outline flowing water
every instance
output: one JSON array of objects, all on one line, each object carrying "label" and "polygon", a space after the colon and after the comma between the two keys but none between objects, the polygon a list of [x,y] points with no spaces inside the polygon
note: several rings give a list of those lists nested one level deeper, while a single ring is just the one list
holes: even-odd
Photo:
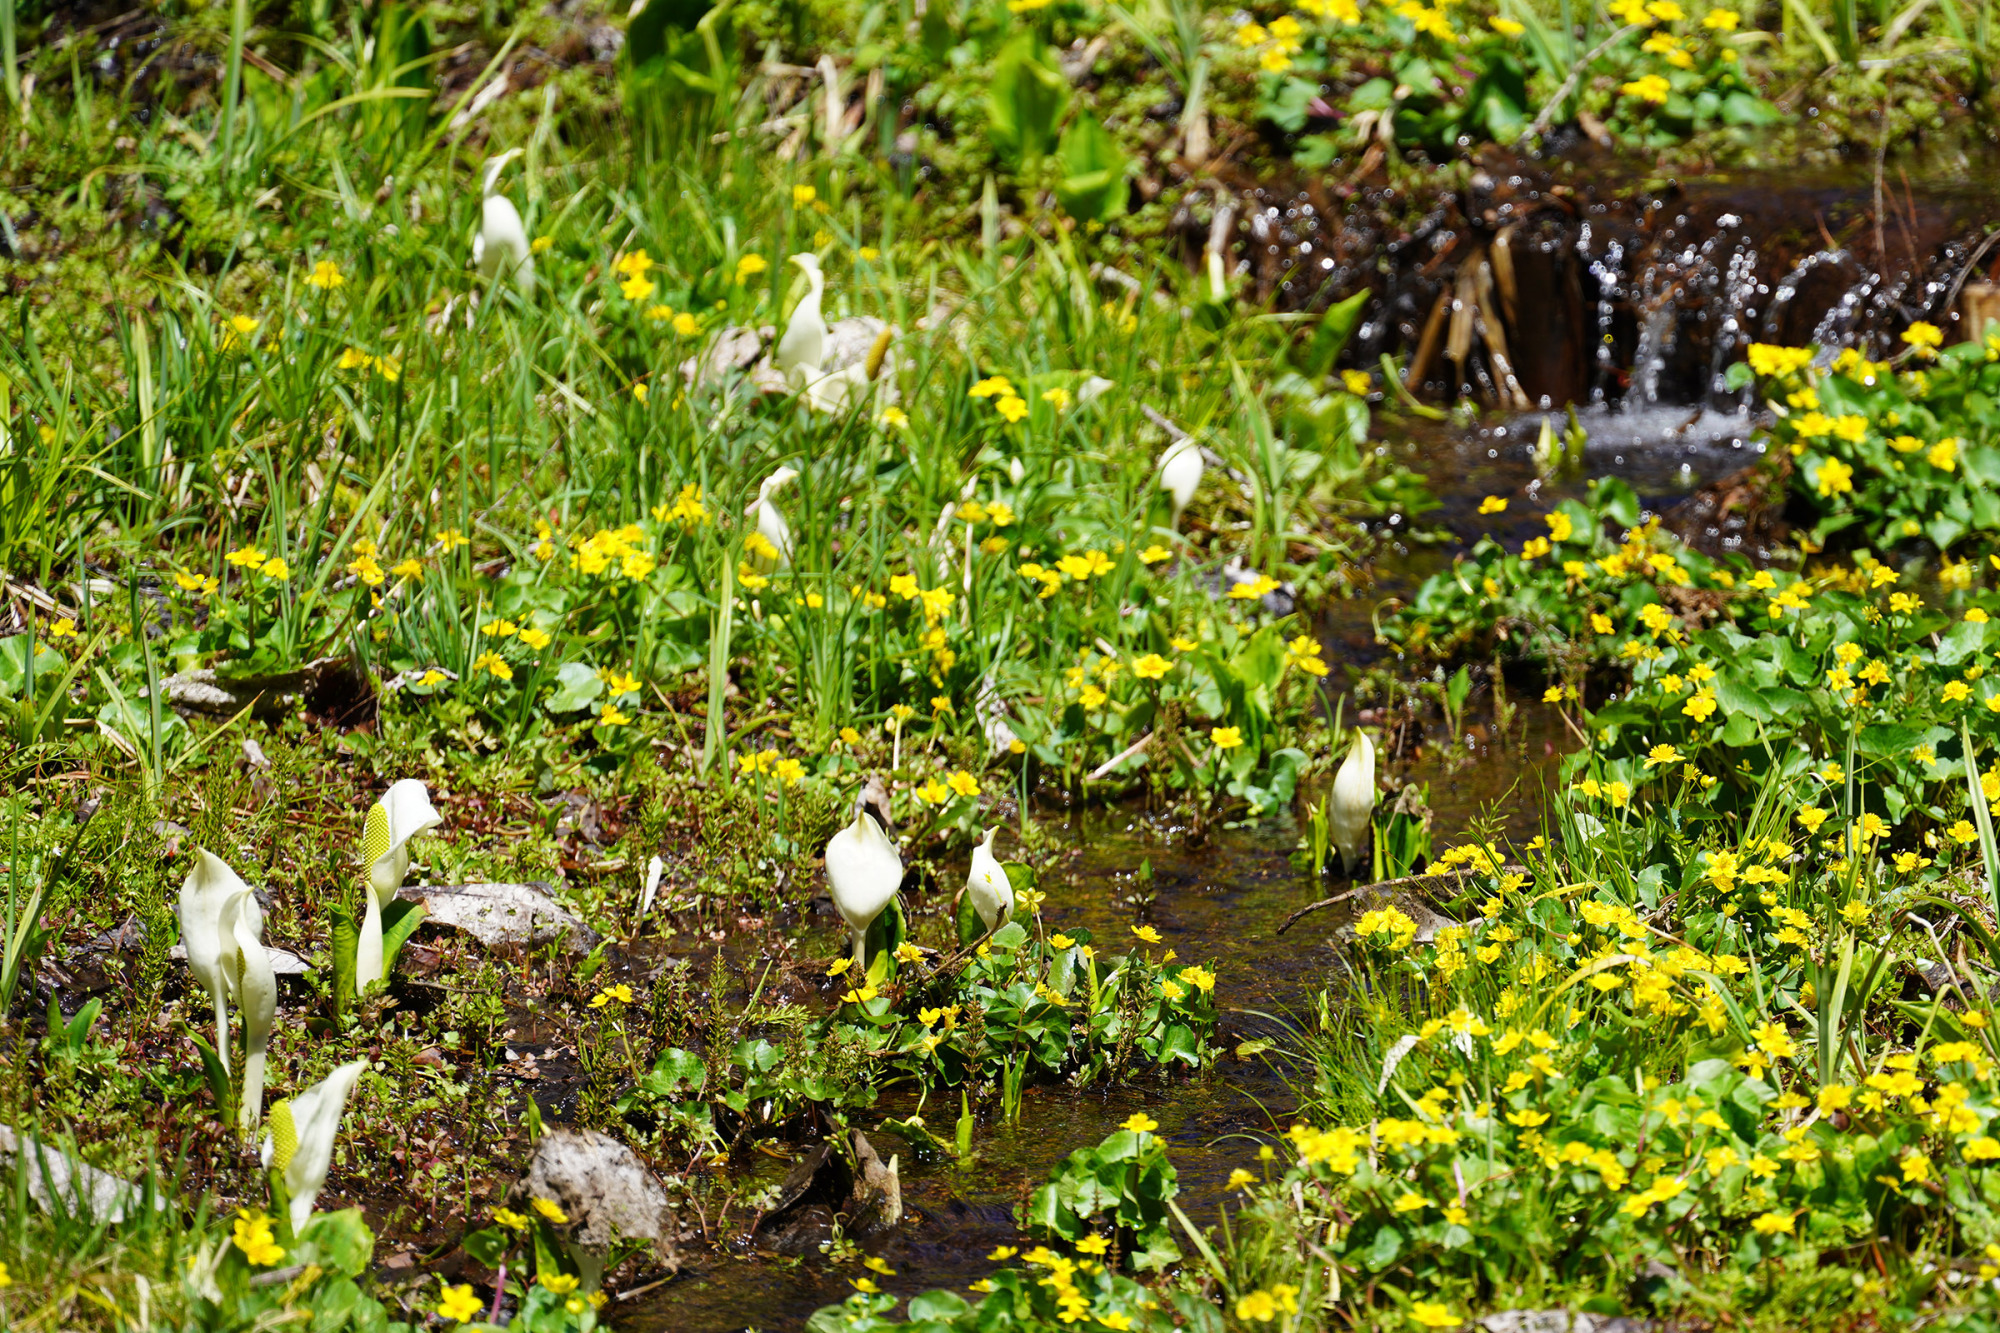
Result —
[{"label": "flowing water", "polygon": [[[1467,190],[1441,195],[1419,224],[1397,234],[1322,188],[1245,191],[1238,241],[1260,295],[1292,309],[1316,309],[1366,283],[1381,297],[1356,336],[1364,365],[1382,353],[1410,353],[1419,370],[1412,379],[1433,397],[1470,399],[1494,409],[1467,425],[1397,419],[1381,427],[1384,452],[1427,476],[1442,508],[1421,517],[1422,540],[1397,516],[1364,598],[1325,609],[1321,635],[1336,666],[1383,664],[1369,621],[1378,600],[1407,594],[1482,533],[1516,542],[1543,530],[1538,515],[1584,483],[1540,478],[1532,449],[1545,412],[1575,402],[1588,437],[1583,473],[1625,479],[1648,512],[1668,514],[1698,489],[1757,460],[1751,404],[1722,383],[1727,366],[1750,340],[1860,345],[1881,356],[1908,321],[1927,316],[1946,326],[1992,254],[1975,232],[1995,210],[1979,191],[1887,189],[1879,228],[1872,182],[1711,180],[1619,197],[1525,170],[1482,172]],[[1339,969],[1332,937],[1340,909],[1306,918],[1281,938],[1276,927],[1326,888],[1292,863],[1300,829],[1288,818],[1216,833],[1198,850],[1147,816],[1117,808],[1073,815],[1066,860],[1043,878],[1050,929],[1085,926],[1110,939],[1148,920],[1183,957],[1217,959],[1225,1050],[1280,1026],[1271,1016],[1306,1010]],[[879,1280],[896,1294],[965,1285],[990,1271],[994,1246],[1019,1242],[1011,1212],[1070,1150],[1094,1144],[1137,1109],[1160,1120],[1189,1216],[1205,1225],[1229,1204],[1223,1184],[1237,1166],[1255,1170],[1259,1138],[1288,1123],[1293,1093],[1264,1061],[1226,1058],[1199,1079],[1084,1090],[1030,1088],[1019,1124],[981,1123],[971,1163],[922,1163],[893,1132],[875,1135],[881,1153],[899,1152],[906,1220],[878,1251],[898,1275]],[[1459,736],[1432,725],[1412,754],[1385,760],[1392,777],[1427,784],[1437,847],[1448,846],[1483,816],[1523,838],[1534,833],[1541,791],[1566,743],[1553,713],[1525,702],[1502,721],[1482,689]],[[679,1332],[798,1328],[813,1309],[846,1297],[854,1264],[699,1254],[677,1278],[616,1315],[625,1328]],[[1689,537],[1761,557],[1742,531],[1711,529]],[[1477,513],[1489,494],[1520,499],[1497,517]],[[782,1180],[787,1164],[774,1158],[752,1175],[758,1184]],[[875,1118],[901,1117],[916,1108],[889,1096]],[[949,1126],[957,1107],[928,1107],[932,1124]],[[1189,216],[1188,231],[1208,235],[1210,221]]]},{"label": "flowing water", "polygon": [[1714,175],[1633,187],[1628,176],[1563,164],[1496,159],[1472,174],[1469,184],[1419,199],[1387,188],[1344,193],[1330,182],[1260,183],[1217,195],[1206,217],[1191,203],[1175,220],[1188,247],[1209,237],[1219,208],[1233,220],[1238,272],[1249,279],[1253,298],[1293,310],[1317,310],[1364,288],[1375,293],[1353,343],[1358,365],[1373,366],[1381,355],[1408,355],[1412,389],[1445,399],[1466,398],[1506,411],[1598,402],[1740,406],[1722,376],[1751,341],[1857,346],[1877,358],[1901,348],[1896,337],[1914,320],[1928,319],[1949,331],[1983,321],[2000,257],[1985,228],[1999,212],[1991,183],[1913,182],[1901,173]]},{"label": "flowing water", "polygon": [[[1301,830],[1289,817],[1217,832],[1200,849],[1182,847],[1181,830],[1127,809],[1081,811],[1065,829],[1068,853],[1043,879],[1049,929],[1087,926],[1102,939],[1122,938],[1133,924],[1150,921],[1183,957],[1218,960],[1225,1050],[1252,1036],[1275,1034],[1273,1017],[1304,1010],[1339,970],[1332,934],[1345,919],[1338,908],[1306,918],[1281,937],[1275,931],[1292,912],[1332,890],[1292,863]],[[1157,1118],[1179,1176],[1181,1206],[1199,1223],[1212,1222],[1228,1201],[1224,1182],[1235,1167],[1257,1170],[1256,1147],[1289,1122],[1293,1093],[1265,1061],[1226,1058],[1201,1078],[1084,1090],[1029,1088],[1019,1124],[981,1121],[971,1163],[922,1163],[894,1132],[870,1133],[880,1153],[898,1152],[907,1218],[878,1251],[897,1275],[877,1278],[885,1290],[904,1295],[941,1287],[961,1289],[997,1266],[986,1257],[996,1246],[1020,1243],[1011,1212],[1070,1150],[1095,1144],[1137,1109]],[[1475,513],[1480,497],[1539,488],[1530,452],[1539,417],[1398,435],[1382,443],[1431,473],[1444,507],[1423,519],[1458,540],[1395,547],[1382,562],[1373,594],[1329,609],[1321,630],[1332,660],[1356,664],[1378,659],[1368,619],[1375,597],[1407,590],[1493,521]],[[1476,700],[1473,714],[1455,739],[1434,726],[1411,761],[1389,766],[1399,779],[1427,784],[1438,846],[1450,845],[1479,817],[1498,814],[1513,836],[1533,835],[1542,786],[1565,744],[1555,715],[1531,703],[1519,706],[1505,729]],[[815,1308],[844,1299],[857,1266],[765,1256],[704,1254],[620,1319],[620,1325],[650,1333],[797,1329]],[[1740,467],[1750,456],[1747,417],[1678,409],[1625,413],[1599,407],[1583,417],[1592,434],[1589,471],[1626,478],[1650,506],[1665,508],[1702,483]],[[915,1109],[909,1100],[891,1095],[857,1122],[864,1128]],[[752,1172],[758,1186],[782,1180],[788,1163],[774,1158]],[[947,1132],[957,1105],[926,1107],[931,1125]],[[1512,518],[1527,536],[1540,506],[1519,505]]]}]

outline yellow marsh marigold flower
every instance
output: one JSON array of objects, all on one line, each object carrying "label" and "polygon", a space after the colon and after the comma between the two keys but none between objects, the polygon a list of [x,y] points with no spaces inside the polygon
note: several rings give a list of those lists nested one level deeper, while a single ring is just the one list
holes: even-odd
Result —
[{"label": "yellow marsh marigold flower", "polygon": [[1938,327],[1927,322],[1919,321],[1911,325],[1902,333],[1901,340],[1913,349],[1918,357],[1928,359],[1935,356],[1937,349],[1942,345],[1943,333]]},{"label": "yellow marsh marigold flower", "polygon": [[1624,95],[1658,105],[1665,103],[1671,92],[1671,87],[1665,78],[1656,74],[1648,74],[1620,86],[1620,92]]},{"label": "yellow marsh marigold flower", "polygon": [[1155,653],[1148,653],[1136,660],[1133,665],[1134,675],[1141,679],[1156,680],[1164,677],[1171,669],[1172,664],[1169,660]]},{"label": "yellow marsh marigold flower", "polygon": [[1482,515],[1490,515],[1504,512],[1508,505],[1508,498],[1496,496],[1488,496],[1482,499],[1478,507],[1478,512]]},{"label": "yellow marsh marigold flower", "polygon": [[979,380],[970,389],[967,395],[973,398],[988,398],[1013,396],[1015,392],[1008,377],[996,375]]},{"label": "yellow marsh marigold flower", "polygon": [[485,671],[499,680],[510,681],[513,677],[512,667],[502,658],[491,650],[479,655],[472,664],[472,669],[476,671]]},{"label": "yellow marsh marigold flower", "polygon": [[1854,488],[1852,483],[1853,471],[1852,467],[1839,459],[1829,458],[1821,462],[1815,484],[1818,495],[1824,498],[1841,493],[1851,493]]},{"label": "yellow marsh marigold flower", "polygon": [[1525,27],[1522,23],[1495,15],[1488,18],[1489,26],[1495,31],[1507,37],[1518,37],[1525,31]]},{"label": "yellow marsh marigold flower", "polygon": [[1216,727],[1211,734],[1212,742],[1218,750],[1227,751],[1240,747],[1244,743],[1241,729],[1233,726]]},{"label": "yellow marsh marigold flower", "polygon": [[461,1284],[456,1286],[446,1285],[442,1287],[441,1298],[436,1310],[439,1317],[455,1322],[462,1323],[473,1320],[481,1313],[482,1305],[469,1284]]},{"label": "yellow marsh marigold flower", "polygon": [[[569,1221],[567,1214],[554,1201],[537,1197],[531,1200],[532,1207],[537,1214],[554,1225],[563,1225]],[[564,1291],[570,1289],[551,1286],[553,1290]],[[571,1287],[575,1286],[572,1280]]]},{"label": "yellow marsh marigold flower", "polygon": [[768,270],[769,265],[761,256],[753,252],[741,256],[737,262],[735,275],[737,283],[743,283],[749,278]]},{"label": "yellow marsh marigold flower", "polygon": [[1121,1123],[1120,1128],[1133,1133],[1149,1133],[1158,1129],[1158,1123],[1143,1112],[1136,1112]]},{"label": "yellow marsh marigold flower", "polygon": [[275,1243],[271,1219],[260,1211],[238,1210],[233,1229],[233,1244],[244,1253],[249,1264],[265,1267],[278,1263],[285,1257],[286,1250]]},{"label": "yellow marsh marigold flower", "polygon": [[317,289],[324,290],[336,289],[344,284],[345,280],[337,265],[332,260],[320,259],[306,279],[307,284]]},{"label": "yellow marsh marigold flower", "polygon": [[1016,424],[1028,414],[1029,409],[1027,403],[1019,397],[1011,394],[1000,398],[996,404],[996,411],[1010,424]]},{"label": "yellow marsh marigold flower", "polygon": [[1139,925],[1131,928],[1132,933],[1142,942],[1148,944],[1157,944],[1161,942],[1162,938],[1157,929],[1150,925]]},{"label": "yellow marsh marigold flower", "polygon": [[[541,1273],[538,1278],[538,1284],[559,1295],[565,1295],[575,1290],[580,1280],[574,1275],[562,1273]],[[535,1200],[538,1210],[545,1201]]]},{"label": "yellow marsh marigold flower", "polygon": [[1462,1322],[1443,1302],[1413,1301],[1408,1311],[1408,1318],[1420,1327],[1437,1330],[1449,1330],[1458,1328]]},{"label": "yellow marsh marigold flower", "polygon": [[1747,351],[1747,359],[1754,373],[1761,377],[1780,378],[1795,374],[1811,365],[1814,351],[1809,347],[1791,348],[1768,344],[1752,344]]},{"label": "yellow marsh marigold flower", "polygon": [[542,254],[554,245],[554,237],[543,235],[533,239],[530,245],[531,254]]}]

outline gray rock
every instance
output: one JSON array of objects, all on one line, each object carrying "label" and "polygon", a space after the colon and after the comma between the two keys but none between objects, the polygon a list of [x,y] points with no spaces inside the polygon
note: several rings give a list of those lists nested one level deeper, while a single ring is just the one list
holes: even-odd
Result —
[{"label": "gray rock", "polygon": [[685,359],[680,368],[687,383],[705,386],[720,383],[732,375],[746,371],[761,358],[765,346],[775,336],[775,327],[766,325],[756,328],[733,326],[726,327],[702,355]]},{"label": "gray rock", "polygon": [[[265,952],[274,973],[279,976],[292,976],[303,975],[311,971],[310,965],[300,956],[287,950],[266,945]],[[168,956],[171,960],[185,963],[187,955],[184,944],[176,944],[170,948]]]},{"label": "gray rock", "polygon": [[631,1148],[597,1131],[555,1130],[542,1139],[526,1175],[510,1191],[510,1204],[526,1212],[536,1198],[553,1202],[569,1219],[558,1229],[591,1276],[591,1256],[600,1272],[604,1255],[616,1241],[649,1241],[662,1263],[678,1268],[679,1222],[668,1193]]},{"label": "gray rock", "polygon": [[1515,1310],[1496,1312],[1481,1317],[1475,1322],[1486,1333],[1647,1333],[1659,1326],[1651,1322],[1623,1316],[1609,1316],[1555,1309],[1539,1310]]},{"label": "gray rock", "polygon": [[489,947],[505,944],[532,945],[561,940],[570,951],[585,952],[596,943],[598,936],[578,918],[553,900],[544,884],[475,883],[455,886],[405,887],[398,897],[424,906],[430,923],[465,931]]},{"label": "gray rock", "polygon": [[873,316],[857,316],[837,320],[829,325],[821,371],[828,374],[865,361],[881,334],[890,327],[885,321]]},{"label": "gray rock", "polygon": [[257,716],[269,716],[292,710],[307,694],[315,692],[334,678],[351,671],[346,658],[322,657],[293,670],[246,677],[222,677],[211,667],[171,675],[160,683],[167,702],[178,710],[218,715],[233,714],[254,703]]},{"label": "gray rock", "polygon": [[[0,1124],[0,1159],[17,1165],[25,1173],[28,1193],[43,1211],[76,1214],[97,1222],[120,1223],[145,1199],[145,1193],[134,1183],[89,1165],[63,1151],[46,1145],[31,1134],[18,1134],[11,1128]],[[166,1199],[155,1194],[150,1201],[155,1210],[165,1209]]]}]

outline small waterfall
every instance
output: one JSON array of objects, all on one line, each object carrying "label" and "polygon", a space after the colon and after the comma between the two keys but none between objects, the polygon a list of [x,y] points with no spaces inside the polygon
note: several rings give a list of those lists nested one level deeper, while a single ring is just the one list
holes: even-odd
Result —
[{"label": "small waterfall", "polygon": [[[1316,311],[1365,287],[1377,294],[1350,347],[1352,363],[1372,367],[1383,353],[1404,359],[1409,388],[1437,400],[1469,399],[1497,408],[1625,403],[1739,410],[1745,403],[1726,389],[1724,376],[1751,341],[1852,346],[1877,359],[1893,354],[1907,325],[1925,318],[1956,335],[1969,280],[1989,282],[2000,255],[1979,240],[2000,209],[1993,197],[1961,187],[1885,191],[1878,219],[1872,179],[1814,180],[1775,175],[1696,180],[1658,192],[1560,178],[1550,167],[1522,162],[1475,172],[1469,185],[1421,201],[1342,181],[1231,184],[1213,191],[1212,207],[1237,207],[1237,272],[1250,278],[1249,298],[1289,311]],[[1198,196],[1184,203],[1175,223],[1193,258],[1212,225]]]}]

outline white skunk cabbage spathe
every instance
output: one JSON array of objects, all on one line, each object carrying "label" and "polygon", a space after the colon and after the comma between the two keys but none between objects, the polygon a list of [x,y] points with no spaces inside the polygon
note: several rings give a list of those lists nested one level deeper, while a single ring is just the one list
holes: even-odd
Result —
[{"label": "white skunk cabbage spathe", "polygon": [[760,556],[753,563],[767,569],[790,560],[792,541],[789,525],[772,498],[776,493],[798,477],[798,471],[782,464],[761,482],[756,500],[745,510],[746,517],[755,517],[758,532],[776,552],[775,563],[770,556]]},{"label": "white skunk cabbage spathe", "polygon": [[224,948],[235,949],[234,939],[225,930],[224,913],[237,893],[248,893],[247,886],[225,863],[204,849],[196,848],[194,864],[181,889],[178,910],[182,939],[191,972],[211,997],[216,1027],[215,1049],[225,1071],[229,1069],[227,999],[230,977],[223,965]]},{"label": "white skunk cabbage spathe", "polygon": [[854,821],[831,838],[825,850],[825,862],[833,903],[852,933],[853,957],[857,975],[866,974],[866,932],[898,891],[904,870],[897,847],[870,811],[858,801]]},{"label": "white skunk cabbage spathe", "polygon": [[507,195],[496,193],[497,178],[507,163],[523,151],[517,148],[495,157],[487,165],[484,179],[481,229],[474,237],[473,260],[483,276],[490,281],[503,274],[511,276],[523,298],[533,297],[535,282],[531,245],[519,213]]},{"label": "white skunk cabbage spathe", "polygon": [[424,783],[413,778],[394,782],[368,812],[362,842],[362,865],[368,881],[364,918],[359,934],[356,952],[356,988],[361,989],[385,976],[382,915],[401,887],[410,862],[409,840],[443,822],[429,801]]},{"label": "white skunk cabbage spathe", "polygon": [[796,306],[775,351],[775,369],[793,383],[808,383],[820,377],[820,368],[825,358],[828,329],[822,313],[824,278],[817,256],[808,251],[789,256],[789,260],[808,276],[809,290]]},{"label": "white skunk cabbage spathe", "polygon": [[649,858],[647,865],[638,920],[642,922],[651,912],[665,869],[662,859],[656,855]]},{"label": "white skunk cabbage spathe", "polygon": [[838,415],[864,402],[872,383],[868,377],[866,362],[856,362],[842,369],[809,378],[804,387],[805,401],[811,410],[826,415]]},{"label": "white skunk cabbage spathe", "polygon": [[238,1120],[244,1131],[254,1130],[261,1117],[268,1045],[276,1014],[277,984],[275,973],[262,940],[263,916],[252,892],[243,886],[229,898],[223,912],[224,946],[222,965],[242,1018],[244,1033],[243,1087]]},{"label": "white skunk cabbage spathe", "polygon": [[1205,469],[1204,459],[1199,445],[1191,438],[1182,436],[1169,444],[1159,458],[1160,487],[1169,492],[1173,502],[1173,522],[1176,527],[1181,514],[1191,501],[1199,486]]},{"label": "white skunk cabbage spathe", "polygon": [[1344,867],[1350,875],[1359,876],[1372,856],[1371,819],[1377,795],[1375,775],[1375,749],[1365,730],[1357,728],[1346,758],[1335,776],[1329,810],[1329,825],[1333,841],[1339,850]]},{"label": "white skunk cabbage spathe", "polygon": [[334,1142],[348,1096],[368,1062],[355,1061],[337,1067],[323,1081],[291,1099],[274,1105],[260,1154],[263,1166],[281,1174],[289,1200],[289,1217],[294,1234],[305,1227],[330,1166]]},{"label": "white skunk cabbage spathe", "polygon": [[1014,895],[1006,871],[993,853],[993,842],[999,830],[997,826],[986,830],[983,839],[973,850],[966,887],[966,891],[983,925],[989,933],[998,929],[1010,918],[1015,905]]}]

